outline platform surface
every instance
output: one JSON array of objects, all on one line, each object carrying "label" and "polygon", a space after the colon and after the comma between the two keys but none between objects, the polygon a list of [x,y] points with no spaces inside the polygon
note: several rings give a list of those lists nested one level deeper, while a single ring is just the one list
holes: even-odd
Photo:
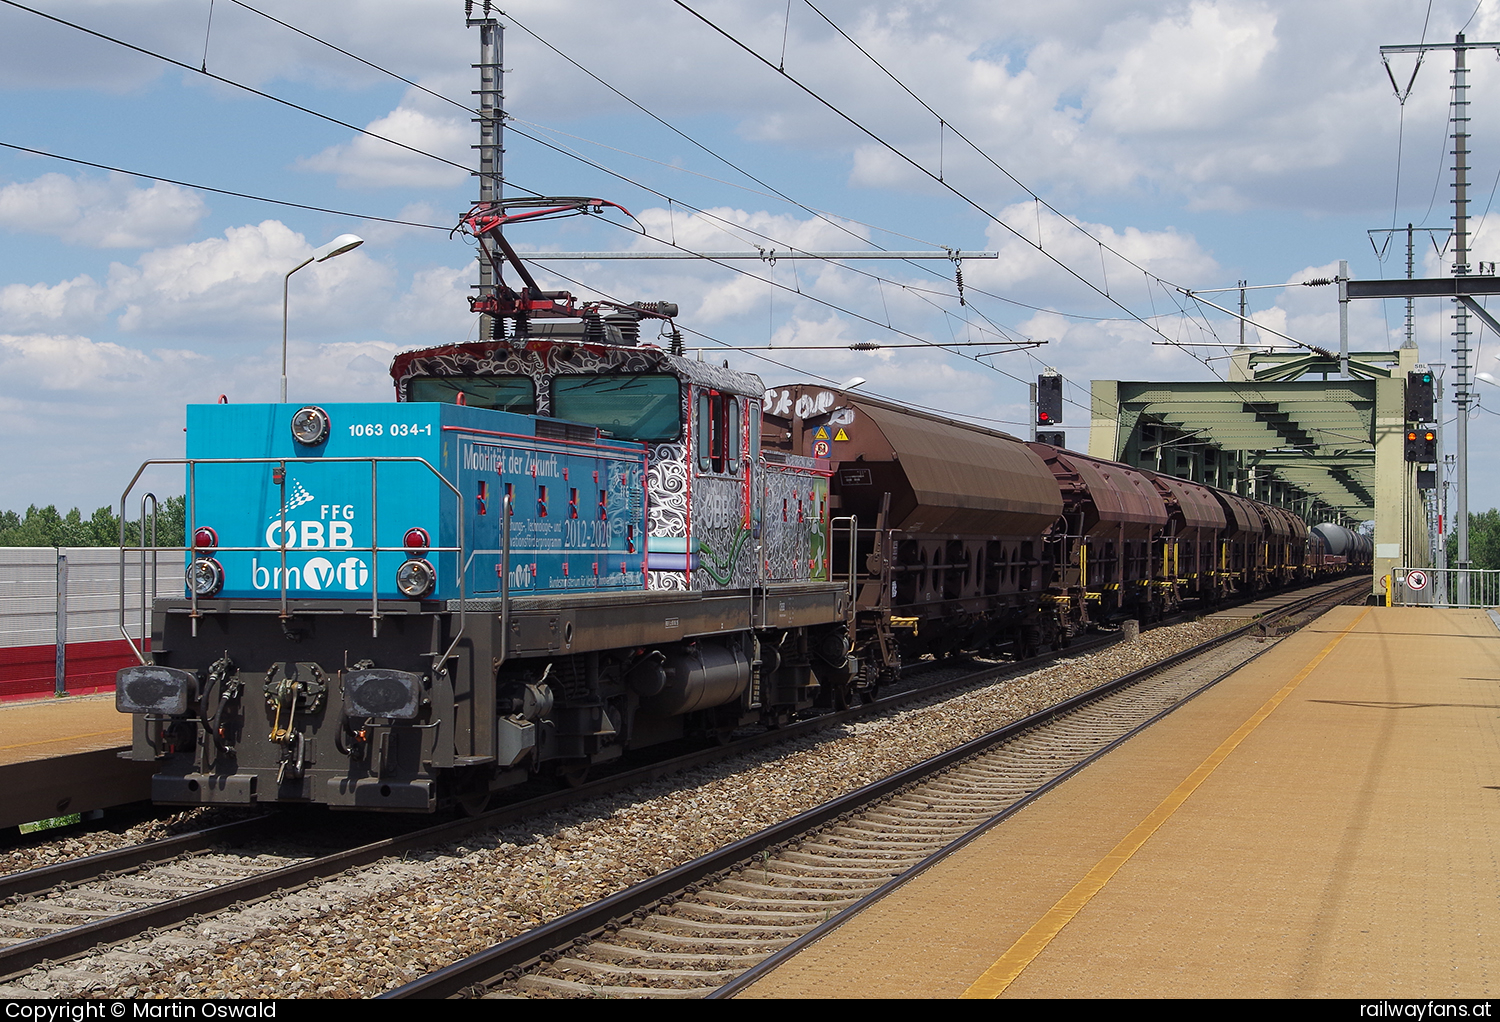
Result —
[{"label": "platform surface", "polygon": [[812,945],[739,996],[773,997],[1485,997],[1500,990],[1500,630],[1482,610],[1340,607],[1277,644],[1259,659]]},{"label": "platform surface", "polygon": [[118,712],[115,707],[115,693],[111,691],[103,694],[0,704],[0,766],[52,758],[66,754],[126,747],[131,744],[132,716]]}]

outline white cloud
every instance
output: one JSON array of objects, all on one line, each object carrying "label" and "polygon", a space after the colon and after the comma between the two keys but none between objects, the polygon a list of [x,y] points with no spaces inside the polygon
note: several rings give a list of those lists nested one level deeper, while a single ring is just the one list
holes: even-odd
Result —
[{"label": "white cloud", "polygon": [[[119,325],[127,331],[197,332],[211,337],[240,335],[246,327],[256,330],[281,317],[282,277],[310,255],[312,247],[305,238],[278,221],[268,220],[259,224],[228,228],[221,237],[144,253],[134,267],[113,264],[108,284],[109,307],[120,309]],[[305,267],[292,279],[290,304],[294,310],[294,333],[332,323],[338,314],[389,291],[390,270],[358,251]]]},{"label": "white cloud", "polygon": [[0,188],[0,227],[56,236],[70,243],[99,248],[146,248],[188,237],[208,210],[202,198],[187,189],[162,182],[144,188],[136,187],[124,175],[112,175],[104,180],[74,178],[50,172],[30,182],[8,184]]},{"label": "white cloud", "polygon": [[0,335],[0,375],[6,378],[11,401],[20,402],[20,395],[46,400],[85,394],[94,399],[111,393],[138,390],[155,376],[175,366],[200,361],[201,357],[186,351],[162,351],[153,355],[117,344],[95,342],[83,336],[32,334],[28,335]]},{"label": "white cloud", "polygon": [[[284,274],[308,258],[313,247],[305,237],[276,220],[229,228],[220,237],[154,249],[140,255],[134,264],[112,263],[103,286],[86,274],[58,283],[0,285],[0,315],[9,329],[87,329],[113,315],[122,331],[138,335],[188,335],[215,346],[257,335],[267,339],[279,335]],[[333,331],[343,334],[366,323],[373,329],[392,306],[413,300],[394,298],[395,276],[391,267],[359,250],[303,268],[290,279],[290,335],[295,338]],[[420,333],[430,329],[427,322],[440,318],[435,308],[424,307],[419,315],[411,315],[400,325]],[[420,274],[414,290],[421,294],[425,279]]]},{"label": "white cloud", "polygon": [[479,317],[469,311],[467,299],[473,292],[469,285],[477,276],[473,263],[457,267],[430,267],[416,272],[408,289],[396,302],[385,320],[385,328],[396,336],[433,338],[432,343],[456,342],[466,339],[477,330]]},{"label": "white cloud", "polygon": [[[1099,292],[1105,292],[1136,312],[1150,311],[1154,286],[1141,271],[1190,287],[1215,279],[1220,269],[1214,259],[1191,236],[1170,228],[1151,232],[1132,227],[1120,230],[1108,225],[1079,220],[1070,222],[1036,203],[1015,203],[998,214],[1004,226],[992,223],[987,230],[989,245],[1000,254],[998,259],[966,262],[965,278],[979,286],[1033,304],[1049,305],[1069,311],[1113,310],[1116,314],[1126,315]],[[1059,262],[1076,272],[1087,284],[1059,266]]]},{"label": "white cloud", "polygon": [[1238,116],[1253,102],[1258,79],[1276,45],[1276,14],[1261,4],[1213,3],[1197,0],[1184,11],[1170,12],[1149,27],[1135,43],[1118,56],[1108,76],[1091,86],[1094,123],[1126,133],[1192,130],[1221,127],[1226,118]]},{"label": "white cloud", "polygon": [[393,343],[366,341],[297,346],[289,359],[289,400],[383,402],[394,400],[394,385],[389,373],[390,363],[402,346]]},{"label": "white cloud", "polygon": [[54,285],[40,284],[10,284],[0,287],[0,315],[11,329],[37,329],[59,324],[80,325],[95,322],[102,313],[103,289],[87,274]]},{"label": "white cloud", "polygon": [[337,174],[341,186],[357,188],[406,187],[446,187],[460,184],[469,176],[465,171],[422,155],[426,153],[437,155],[462,166],[474,163],[474,155],[469,148],[473,141],[473,127],[467,120],[429,115],[419,110],[403,106],[366,126],[368,131],[421,151],[414,152],[370,135],[358,135],[350,142],[331,147],[312,157],[299,161],[299,167],[319,172]]}]

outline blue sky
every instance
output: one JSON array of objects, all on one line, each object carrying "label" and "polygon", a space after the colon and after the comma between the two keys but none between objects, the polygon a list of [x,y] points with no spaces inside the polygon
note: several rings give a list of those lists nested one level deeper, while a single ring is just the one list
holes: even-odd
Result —
[{"label": "blue sky", "polygon": [[[969,304],[957,304],[950,263],[740,264],[744,274],[692,262],[557,264],[583,294],[677,301],[683,327],[735,345],[829,345],[775,355],[789,371],[742,351],[723,355],[773,385],[811,373],[838,380],[860,374],[879,393],[1024,429],[1027,378],[1053,364],[1084,406],[1090,378],[1211,380],[1218,349],[1169,347],[1136,319],[1176,310],[1160,280],[1192,288],[1295,281],[1330,273],[1342,257],[1360,278],[1402,273],[1395,246],[1380,264],[1365,231],[1412,222],[1443,227],[1450,212],[1445,133],[1450,53],[1429,57],[1402,112],[1377,53],[1383,43],[1428,41],[1500,38],[1500,2],[1356,0],[1156,3],[1090,0],[1012,6],[970,1],[688,3],[788,74],[766,67],[670,0],[519,0],[508,4],[506,107],[518,128],[618,172],[617,178],[509,132],[506,174],[518,187],[616,200],[637,216],[516,227],[509,236],[524,249],[585,250],[647,247],[641,228],[697,249],[932,247],[1001,251],[1001,260],[964,264]],[[475,278],[470,248],[443,230],[402,227],[184,189],[0,149],[0,427],[6,430],[0,508],[110,504],[143,459],[178,456],[185,403],[274,400],[278,384],[281,276],[323,241],[350,230],[368,239],[358,251],[299,272],[291,283],[291,400],[389,400],[388,364],[395,351],[474,335],[464,297]],[[441,227],[453,224],[475,194],[464,172],[0,3],[0,142],[209,186]],[[468,166],[475,132],[465,112],[293,33],[228,0],[211,0],[34,0],[26,5],[260,90]],[[460,103],[470,102],[478,40],[457,0],[361,0],[331,5],[262,0],[253,6]],[[1484,212],[1500,170],[1500,63],[1472,54],[1474,215]],[[1252,308],[1265,324],[1315,344],[1338,343],[1332,289],[1252,292]],[[976,361],[930,350],[847,351],[839,344],[991,337],[997,331],[1047,344]],[[1483,468],[1497,434],[1487,407],[1473,421],[1472,507],[1500,504],[1500,485]],[[1402,309],[1370,304],[1353,309],[1355,348],[1399,344]],[[1155,319],[1168,338],[1201,343],[1238,335],[1224,316]],[[821,10],[985,153],[975,154],[819,17]],[[543,46],[538,36],[738,168],[726,165],[627,104]],[[1446,307],[1418,308],[1423,357],[1447,362]],[[934,182],[828,111],[788,78],[796,78],[952,187]],[[1069,444],[1086,446],[1083,406],[1068,407]],[[1482,336],[1478,367],[1499,373],[1493,339]],[[1040,207],[986,157],[1074,222]],[[1480,225],[1476,259],[1500,256]],[[1060,267],[1108,288],[1116,306]],[[1442,272],[1429,244],[1419,273]],[[747,171],[801,205],[770,195]]]}]

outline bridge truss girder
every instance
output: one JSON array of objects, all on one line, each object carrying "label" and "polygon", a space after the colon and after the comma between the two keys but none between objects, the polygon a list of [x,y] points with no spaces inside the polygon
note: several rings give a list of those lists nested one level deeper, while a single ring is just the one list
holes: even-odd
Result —
[{"label": "bridge truss girder", "polygon": [[1237,353],[1230,381],[1173,383],[1094,380],[1089,454],[1199,481],[1291,509],[1310,522],[1333,521],[1352,527],[1374,520],[1378,578],[1395,564],[1426,565],[1430,555],[1425,510],[1416,487],[1415,466],[1404,461],[1404,385],[1406,372],[1416,363],[1415,348],[1350,356],[1364,370],[1354,379],[1307,379],[1308,371],[1333,374],[1338,365],[1272,353]]}]

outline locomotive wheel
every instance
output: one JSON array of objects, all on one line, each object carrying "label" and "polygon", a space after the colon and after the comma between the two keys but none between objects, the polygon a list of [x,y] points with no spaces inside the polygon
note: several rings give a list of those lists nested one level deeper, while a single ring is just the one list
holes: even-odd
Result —
[{"label": "locomotive wheel", "polygon": [[558,768],[556,775],[568,788],[578,788],[587,783],[591,765],[586,762],[580,765],[563,768]]},{"label": "locomotive wheel", "polygon": [[476,817],[483,814],[488,807],[492,795],[487,789],[482,792],[478,791],[459,797],[456,801],[457,807],[465,817]]}]

